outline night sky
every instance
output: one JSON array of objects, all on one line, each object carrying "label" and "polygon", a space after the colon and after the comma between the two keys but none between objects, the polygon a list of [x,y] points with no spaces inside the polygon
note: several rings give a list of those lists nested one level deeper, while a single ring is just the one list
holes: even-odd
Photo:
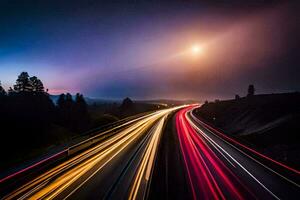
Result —
[{"label": "night sky", "polygon": [[[51,94],[58,94],[64,92],[80,92],[89,97],[110,98],[122,98],[127,96],[138,99],[170,98],[179,99],[194,99],[231,98],[236,94],[245,95],[248,84],[254,84],[258,93],[294,92],[300,90],[299,59],[299,4],[295,1],[268,1],[248,0],[242,4],[235,1],[209,3],[188,1],[128,1],[130,3],[89,1],[30,1],[1,0],[0,5],[0,81],[6,89],[13,85],[19,73],[25,71],[40,78]],[[201,52],[196,55],[190,50],[194,45],[201,46]]]}]

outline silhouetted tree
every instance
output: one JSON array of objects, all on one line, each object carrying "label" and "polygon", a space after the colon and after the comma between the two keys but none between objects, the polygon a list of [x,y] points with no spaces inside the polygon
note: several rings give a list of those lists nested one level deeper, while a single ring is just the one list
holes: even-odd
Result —
[{"label": "silhouetted tree", "polygon": [[255,90],[254,85],[252,85],[252,84],[248,86],[248,92],[247,96],[250,97],[248,96],[253,96],[255,94]]},{"label": "silhouetted tree", "polygon": [[81,132],[86,130],[89,128],[90,118],[88,111],[88,107],[86,102],[82,94],[77,93],[75,97],[75,102],[73,99],[72,95],[68,93],[65,95],[66,94],[61,94],[58,99],[57,101],[57,105],[59,116],[59,123],[62,125],[75,132]]},{"label": "silhouetted tree", "polygon": [[27,72],[22,72],[18,77],[17,81],[16,79],[16,84],[14,86],[14,91],[17,92],[28,92],[32,91],[32,86],[30,82],[29,76]]},{"label": "silhouetted tree", "polygon": [[6,96],[6,92],[2,86],[1,81],[0,82],[0,96]]},{"label": "silhouetted tree", "polygon": [[69,93],[67,93],[65,97],[65,99],[67,106],[69,106],[72,107],[70,106],[74,103],[73,100],[72,95]]},{"label": "silhouetted tree", "polygon": [[240,97],[237,93],[235,96],[235,100],[239,100],[240,98]]},{"label": "silhouetted tree", "polygon": [[30,82],[32,89],[32,91],[37,93],[41,93],[45,92],[44,89],[44,87],[42,81],[35,76],[31,77],[30,78]]},{"label": "silhouetted tree", "polygon": [[67,93],[65,99],[65,111],[67,115],[67,120],[70,124],[71,123],[72,113],[74,105],[74,102],[71,94],[69,93]]},{"label": "silhouetted tree", "polygon": [[2,118],[5,117],[6,113],[4,113],[4,111],[6,108],[4,107],[6,107],[5,103],[6,105],[6,100],[7,96],[6,92],[2,86],[1,84],[1,80],[0,83],[0,123],[3,123]]},{"label": "silhouetted tree", "polygon": [[130,98],[126,97],[123,101],[121,105],[121,108],[125,109],[129,108],[133,106],[133,102]]},{"label": "silhouetted tree", "polygon": [[9,86],[8,93],[9,96],[13,94],[14,92],[14,91],[11,86],[10,88]]},{"label": "silhouetted tree", "polygon": [[60,94],[62,95],[59,95],[58,99],[56,103],[57,103],[58,108],[63,108],[65,105],[65,94]]},{"label": "silhouetted tree", "polygon": [[[14,145],[14,151],[18,151],[20,152],[39,147],[50,144],[57,141],[57,133],[52,133],[53,129],[60,128],[71,130],[78,133],[80,131],[86,131],[89,127],[90,123],[89,119],[90,119],[86,103],[82,94],[77,94],[74,102],[71,94],[68,93],[60,95],[55,106],[49,95],[45,90],[42,81],[35,76],[30,77],[27,72],[22,72],[18,77],[13,88],[10,87],[7,94],[0,82],[0,118],[1,130],[9,130],[9,132],[1,134],[1,141],[5,141],[5,144],[0,142],[0,153],[4,151],[8,147]],[[4,156],[9,156],[11,154],[3,153]]]},{"label": "silhouetted tree", "polygon": [[73,125],[77,125],[76,129],[78,130],[76,131],[82,131],[86,129],[87,129],[88,126],[90,121],[87,105],[87,104],[82,94],[77,93],[75,97],[74,111],[75,120],[74,118],[75,124]]},{"label": "silhouetted tree", "polygon": [[66,117],[66,99],[65,94],[60,94],[58,98],[56,103],[57,105],[58,123],[62,125],[64,124],[66,120],[65,121]]},{"label": "silhouetted tree", "polygon": [[71,128],[72,124],[72,118],[74,117],[72,111],[73,111],[73,107],[74,101],[73,103],[72,95],[68,93],[65,95],[66,94],[61,94],[58,99],[57,102],[59,117],[60,124],[65,126],[69,128]]},{"label": "silhouetted tree", "polygon": [[[41,87],[42,83],[37,77],[32,77],[30,78],[27,72],[22,72],[18,77],[14,86],[14,89],[10,88],[4,105],[2,111],[5,115],[5,119],[3,119],[4,131],[5,128],[10,130],[11,135],[7,135],[7,142],[9,139],[18,138],[18,141],[12,140],[16,142],[15,145],[21,148],[28,148],[35,147],[42,144],[46,141],[47,136],[45,135],[45,131],[48,130],[52,123],[54,118],[55,107],[48,94],[44,92],[38,94],[37,91],[41,91]],[[35,88],[33,91],[33,87]]]},{"label": "silhouetted tree", "polygon": [[137,107],[130,98],[126,97],[123,101],[118,110],[119,114],[119,115],[123,117],[128,116],[134,113],[137,108]]},{"label": "silhouetted tree", "polygon": [[208,104],[208,100],[207,99],[204,103],[204,104]]},{"label": "silhouetted tree", "polygon": [[80,111],[85,112],[87,112],[87,104],[82,94],[77,93],[75,97],[75,103],[76,107],[78,107]]}]

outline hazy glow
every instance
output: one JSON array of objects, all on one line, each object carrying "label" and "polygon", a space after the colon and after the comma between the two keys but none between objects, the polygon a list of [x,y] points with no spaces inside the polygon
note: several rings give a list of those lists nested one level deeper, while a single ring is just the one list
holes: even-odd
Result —
[{"label": "hazy glow", "polygon": [[203,47],[199,45],[196,44],[192,46],[191,50],[192,54],[197,55],[202,53],[203,51]]},{"label": "hazy glow", "polygon": [[[251,83],[255,85],[259,92],[271,92],[275,89],[282,92],[290,90],[299,90],[298,65],[298,24],[295,18],[294,6],[288,5],[249,7],[244,6],[230,7],[218,5],[206,7],[201,4],[169,4],[156,6],[148,4],[136,6],[109,3],[104,7],[102,3],[96,4],[92,7],[88,4],[84,6],[72,5],[79,11],[75,13],[73,7],[66,3],[62,8],[52,10],[55,6],[42,6],[41,11],[36,13],[37,8],[34,4],[24,7],[0,6],[0,11],[5,17],[0,23],[3,30],[0,35],[0,79],[6,90],[13,85],[19,73],[25,71],[40,78],[50,93],[58,94],[62,92],[80,92],[87,96],[109,98],[123,98],[127,96],[134,98],[212,98],[231,97],[235,94],[244,94],[246,86]],[[28,19],[32,20],[32,26],[28,29]],[[269,75],[267,80],[264,75]]]}]

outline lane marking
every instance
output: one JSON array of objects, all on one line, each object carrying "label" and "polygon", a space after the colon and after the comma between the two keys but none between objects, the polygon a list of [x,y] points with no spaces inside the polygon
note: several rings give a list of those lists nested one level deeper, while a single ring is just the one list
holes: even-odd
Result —
[{"label": "lane marking", "polygon": [[[237,150],[251,159],[256,162],[270,171],[274,173],[295,186],[300,188],[300,185],[293,181],[289,179],[283,175],[278,172],[277,172],[264,164],[259,161],[248,154],[246,153],[242,150],[232,144],[221,137],[210,130],[205,128],[205,129],[211,133],[215,136],[217,137],[231,146]],[[198,122],[200,122],[199,119],[197,119],[191,112],[191,116],[194,117],[192,118]]]},{"label": "lane marking", "polygon": [[[220,151],[223,151],[230,159],[232,159],[230,155],[229,156],[227,152],[224,152],[224,150],[213,140],[204,134],[200,134],[214,147],[215,147],[215,148],[229,163],[235,168],[237,167]],[[193,123],[190,124],[199,132],[203,133],[202,130],[201,130]],[[188,118],[189,122],[191,122],[190,118],[189,120]]]},{"label": "lane marking", "polygon": [[[262,183],[253,175],[241,164],[235,159],[227,152],[223,149],[224,153],[225,151],[227,155],[231,157],[233,161],[237,164],[250,176],[260,185],[274,197],[274,198],[279,199],[281,199],[276,195]],[[229,144],[226,140],[225,142]],[[221,139],[224,141],[222,138],[218,138]],[[206,133],[203,134],[207,135]],[[230,145],[232,146],[231,143]],[[193,123],[192,121],[191,123]],[[209,137],[208,135],[207,137]]]}]

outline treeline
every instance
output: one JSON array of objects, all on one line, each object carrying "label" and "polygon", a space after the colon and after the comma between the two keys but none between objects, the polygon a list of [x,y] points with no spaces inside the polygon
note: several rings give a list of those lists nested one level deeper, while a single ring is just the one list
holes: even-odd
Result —
[{"label": "treeline", "polygon": [[58,122],[59,124],[68,128],[73,131],[78,132],[86,130],[89,127],[90,123],[90,118],[85,100],[82,94],[77,93],[74,101],[71,94],[67,93],[65,96],[65,94],[61,94],[58,99],[57,102],[57,106]]},{"label": "treeline", "polygon": [[45,90],[44,86],[41,80],[35,76],[30,77],[27,72],[22,72],[18,77],[15,84],[6,91],[5,91],[0,82],[0,102],[1,142],[1,150],[5,150],[6,147],[9,146],[15,149],[29,149],[53,143],[58,136],[53,129],[55,126],[65,130],[69,133],[79,133],[88,129],[89,128],[90,118],[88,112],[87,105],[82,94],[76,94],[74,100],[70,93],[60,95],[60,96],[56,104],[49,98],[48,90]]}]

